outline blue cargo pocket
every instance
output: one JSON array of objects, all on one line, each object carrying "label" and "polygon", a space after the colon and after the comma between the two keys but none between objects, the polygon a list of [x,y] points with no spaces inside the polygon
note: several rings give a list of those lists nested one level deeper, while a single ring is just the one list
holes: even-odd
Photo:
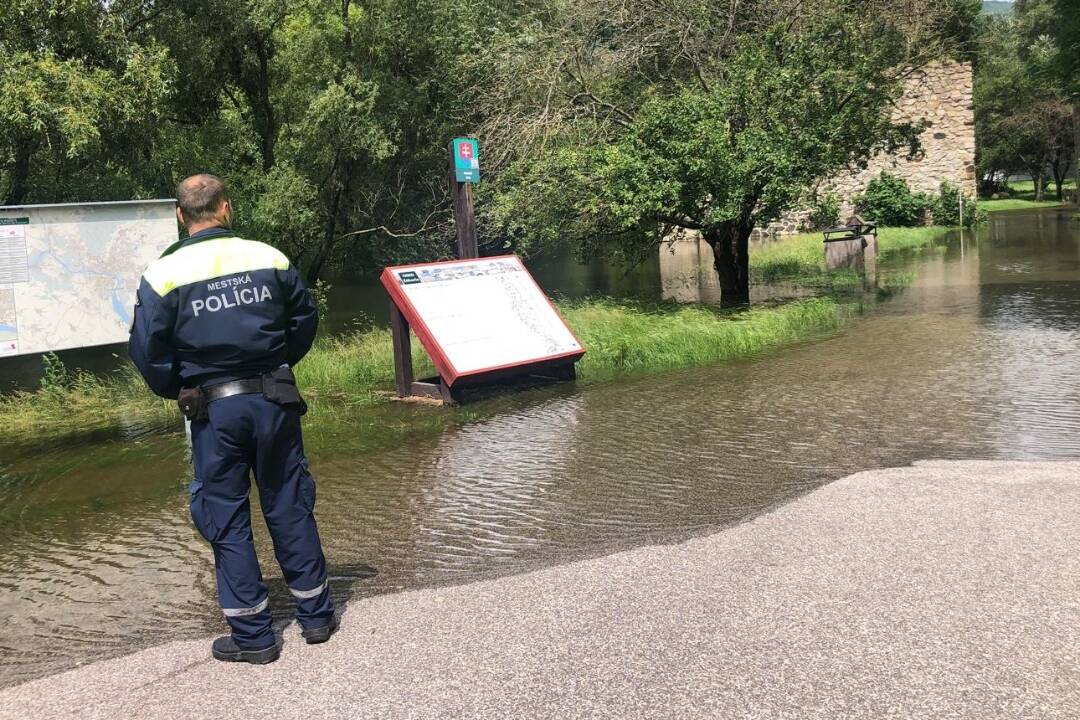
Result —
[{"label": "blue cargo pocket", "polygon": [[196,479],[189,484],[190,500],[190,510],[194,525],[202,537],[208,541],[212,542],[216,535],[216,529],[209,512],[202,491],[203,481]]},{"label": "blue cargo pocket", "polygon": [[310,471],[309,464],[306,457],[302,457],[300,463],[300,469],[301,467],[299,492],[302,503],[309,512],[313,512],[316,500],[316,486],[315,481]]}]

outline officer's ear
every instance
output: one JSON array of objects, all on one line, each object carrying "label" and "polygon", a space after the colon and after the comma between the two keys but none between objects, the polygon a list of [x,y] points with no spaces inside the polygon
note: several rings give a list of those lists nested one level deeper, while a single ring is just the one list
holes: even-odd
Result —
[{"label": "officer's ear", "polygon": [[186,228],[186,223],[184,219],[183,213],[180,207],[178,205],[175,210],[177,220],[180,225]]},{"label": "officer's ear", "polygon": [[231,228],[233,220],[233,211],[230,200],[224,199],[222,206],[220,216],[223,220],[223,226]]}]

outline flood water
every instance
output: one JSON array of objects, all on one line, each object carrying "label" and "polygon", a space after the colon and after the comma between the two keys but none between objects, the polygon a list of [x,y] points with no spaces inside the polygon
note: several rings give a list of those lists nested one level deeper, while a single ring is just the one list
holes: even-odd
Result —
[{"label": "flood water", "polygon": [[[914,282],[835,335],[741,362],[633,378],[585,388],[564,385],[500,398],[459,410],[396,406],[359,415],[337,426],[305,428],[319,495],[317,513],[338,601],[354,600],[375,594],[497,576],[648,543],[671,541],[736,523],[855,470],[907,464],[920,458],[1080,458],[1080,224],[1064,212],[998,214],[977,236],[953,237],[942,247],[891,264],[916,271]],[[7,685],[161,642],[207,636],[225,628],[215,601],[211,551],[190,525],[185,487],[189,473],[183,436],[176,429],[133,428],[86,439],[0,445],[0,685]],[[268,535],[256,518],[256,538],[280,623],[288,622],[289,599],[271,555]]]}]

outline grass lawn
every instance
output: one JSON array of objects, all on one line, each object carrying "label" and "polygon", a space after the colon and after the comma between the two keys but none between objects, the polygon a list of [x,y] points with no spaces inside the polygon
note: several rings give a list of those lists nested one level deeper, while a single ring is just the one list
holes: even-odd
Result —
[{"label": "grass lawn", "polygon": [[[1029,180],[1023,181],[1013,181],[1008,183],[1010,193],[1015,196],[1023,196],[1030,195],[1030,199],[1034,199],[1035,192],[1034,181]],[[1070,177],[1065,180],[1062,188],[1066,190],[1075,188],[1075,178]],[[1056,198],[1055,187],[1052,182],[1048,182],[1045,194]]]},{"label": "grass lawn", "polygon": [[[1035,190],[1033,181],[1017,181],[1009,183],[1011,197],[1007,199],[993,200],[979,200],[978,205],[981,209],[991,212],[1003,210],[1032,209],[1056,207],[1061,206],[1062,202],[1058,200],[1052,184],[1049,185],[1044,195],[1045,200],[1035,201]],[[1063,184],[1063,189],[1067,190],[1075,188],[1074,179],[1068,179]]]},{"label": "grass lawn", "polygon": [[1005,210],[1032,209],[1061,207],[1063,204],[1055,200],[1051,201],[1037,201],[1018,198],[1007,198],[1009,199],[991,200],[979,200],[978,207],[988,212],[993,212]]}]

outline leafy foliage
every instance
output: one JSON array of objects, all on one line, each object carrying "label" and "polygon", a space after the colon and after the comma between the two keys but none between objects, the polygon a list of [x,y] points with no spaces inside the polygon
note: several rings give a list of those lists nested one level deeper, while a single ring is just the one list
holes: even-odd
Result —
[{"label": "leafy foliage", "polygon": [[332,266],[372,267],[392,260],[443,257],[449,248],[445,139],[467,129],[460,112],[466,100],[457,76],[458,57],[473,52],[482,39],[471,21],[495,25],[509,10],[500,2],[467,3],[462,0],[373,0],[362,4],[351,0],[191,0],[153,4],[144,0],[75,0],[42,6],[30,0],[16,0],[0,8],[0,89],[6,100],[0,111],[0,191],[5,202],[56,202],[170,195],[179,178],[203,170],[223,176],[233,189],[239,231],[272,242],[299,260],[311,279]]},{"label": "leafy foliage", "polygon": [[155,145],[175,69],[164,47],[151,40],[139,44],[128,37],[122,14],[109,12],[105,5],[87,0],[58,3],[43,11],[40,2],[15,0],[0,4],[0,106],[0,201],[12,205],[32,199],[112,199],[142,195],[140,163]]},{"label": "leafy foliage", "polygon": [[41,355],[42,371],[40,383],[40,388],[43,392],[50,393],[62,392],[70,387],[72,380],[72,373],[54,352],[49,352]]},{"label": "leafy foliage", "polygon": [[[713,247],[724,295],[737,303],[748,297],[747,241],[754,226],[766,224],[797,203],[817,180],[847,167],[863,167],[879,150],[916,152],[920,126],[892,121],[891,105],[900,95],[905,72],[944,48],[938,33],[958,18],[975,16],[977,3],[940,3],[932,12],[924,6],[860,6],[825,0],[793,8],[785,4],[711,5],[706,9],[693,2],[645,3],[633,14],[624,3],[611,1],[567,10],[565,18],[540,17],[527,35],[504,39],[490,54],[497,86],[506,89],[483,126],[494,136],[513,139],[518,149],[502,158],[504,166],[484,202],[485,224],[503,243],[521,248],[565,242],[584,255],[599,254],[634,263],[680,231],[698,231]],[[682,37],[680,51],[672,53],[667,33]]]},{"label": "leafy foliage", "polygon": [[885,227],[916,227],[926,225],[931,220],[935,226],[950,227],[971,227],[982,219],[973,198],[963,193],[963,216],[961,217],[960,205],[961,193],[957,185],[947,181],[941,182],[937,196],[912,191],[904,179],[884,172],[869,182],[864,192],[854,199],[858,211]]},{"label": "leafy foliage", "polygon": [[841,200],[838,194],[831,192],[827,192],[816,198],[815,203],[807,219],[809,230],[818,230],[838,226],[841,221]]},{"label": "leafy foliage", "polygon": [[474,130],[484,147],[485,183],[477,189],[483,246],[525,249],[567,243],[583,254],[600,253],[633,261],[650,252],[674,230],[700,230],[719,251],[725,284],[743,293],[747,281],[745,240],[750,228],[783,213],[817,178],[845,166],[857,167],[880,148],[910,147],[917,128],[891,122],[889,110],[907,70],[944,54],[969,54],[977,0],[635,0],[404,0],[69,0],[54,3],[10,0],[0,6],[0,187],[4,202],[49,202],[168,196],[179,179],[198,170],[223,175],[233,190],[239,232],[272,242],[297,259],[311,280],[334,267],[372,268],[391,261],[444,257],[451,247],[445,147],[448,138]]},{"label": "leafy foliage", "polygon": [[931,200],[926,194],[912,192],[906,180],[882,171],[880,176],[870,181],[863,192],[853,199],[858,211],[883,226],[910,227],[925,225]]},{"label": "leafy foliage", "polygon": [[[934,224],[947,227],[972,227],[982,219],[973,198],[960,192],[959,187],[946,181],[941,183],[938,196],[933,200],[930,210]],[[963,205],[963,213],[961,217],[961,197]]]},{"label": "leafy foliage", "polygon": [[1066,13],[1055,7],[1053,0],[1020,0],[1011,15],[981,18],[975,81],[975,101],[978,166],[984,178],[1005,177],[1014,173],[1029,174],[1036,182],[1036,200],[1042,200],[1048,177],[1055,182],[1058,199],[1062,199],[1062,184],[1068,168],[1075,158],[1078,116],[1069,103],[1070,88],[1075,81],[1062,70],[1076,63],[1072,52],[1064,51],[1053,41],[1054,33],[1075,23],[1076,9]]}]

